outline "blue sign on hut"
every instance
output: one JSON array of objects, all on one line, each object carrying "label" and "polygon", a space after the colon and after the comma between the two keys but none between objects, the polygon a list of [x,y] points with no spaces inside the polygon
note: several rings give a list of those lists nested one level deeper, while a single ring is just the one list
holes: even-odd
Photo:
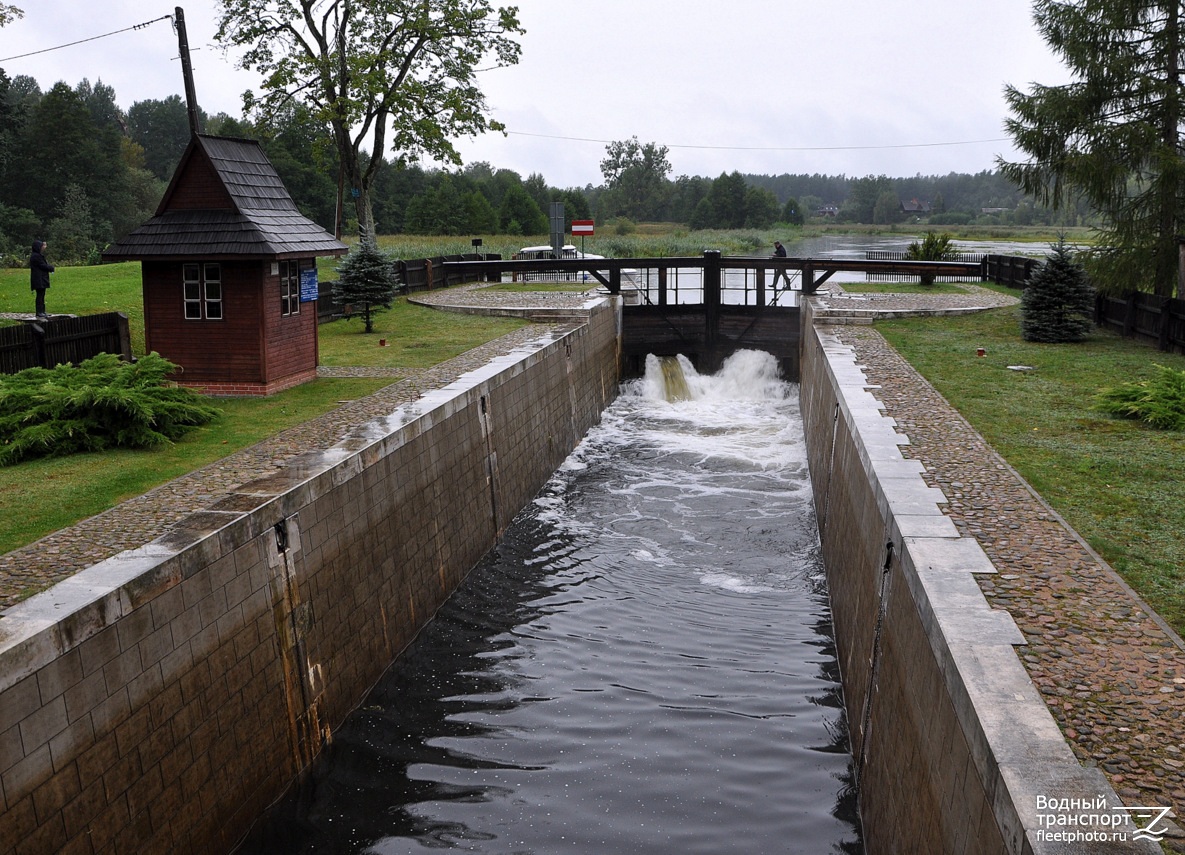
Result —
[{"label": "blue sign on hut", "polygon": [[301,214],[257,141],[194,134],[153,217],[103,252],[104,261],[141,260],[146,346],[181,367],[176,381],[215,395],[268,395],[315,378],[317,363],[316,257],[345,254],[348,247]]}]

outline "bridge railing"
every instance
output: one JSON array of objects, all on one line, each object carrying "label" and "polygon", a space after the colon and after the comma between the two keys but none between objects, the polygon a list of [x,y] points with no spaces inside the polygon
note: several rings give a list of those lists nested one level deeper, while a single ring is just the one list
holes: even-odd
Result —
[{"label": "bridge railing", "polygon": [[930,261],[812,258],[785,258],[726,256],[710,250],[701,256],[615,259],[578,258],[444,262],[446,272],[496,280],[504,275],[537,274],[542,271],[552,271],[560,281],[568,272],[587,272],[612,293],[621,293],[623,289],[634,289],[646,305],[715,304],[759,306],[797,305],[799,294],[811,294],[835,272],[848,271],[918,275],[983,277],[983,265],[977,261]]}]

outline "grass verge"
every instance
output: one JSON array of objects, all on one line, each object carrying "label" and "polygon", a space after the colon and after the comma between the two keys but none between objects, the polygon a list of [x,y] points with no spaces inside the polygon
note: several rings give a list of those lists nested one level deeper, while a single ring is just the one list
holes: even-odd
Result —
[{"label": "grass verge", "polygon": [[374,333],[364,334],[362,318],[344,319],[321,325],[319,329],[319,356],[321,365],[339,367],[353,366],[407,368],[427,368],[452,358],[474,347],[520,328],[528,322],[509,318],[468,315],[441,311],[412,303],[401,297],[396,300],[390,310],[381,312],[373,318]]},{"label": "grass verge", "polygon": [[[141,281],[141,266],[138,261],[86,267],[58,267],[51,277],[51,287],[46,293],[46,304],[48,312],[82,315],[121,311],[128,315],[134,353],[143,355],[145,346]],[[29,273],[27,269],[0,269],[0,312],[9,313],[33,312],[35,298],[29,289]]]},{"label": "grass verge", "polygon": [[196,428],[175,444],[147,450],[119,450],[29,461],[0,469],[0,553],[8,552],[76,522],[298,424],[308,421],[336,408],[341,401],[365,396],[392,382],[393,378],[319,379],[265,399],[221,399],[216,402],[223,414],[209,425]]},{"label": "grass verge", "polygon": [[[398,378],[322,378],[267,398],[216,399],[222,414],[213,424],[197,428],[173,445],[138,451],[117,451],[29,461],[0,469],[0,553],[11,551],[150,489],[336,408],[340,402],[368,395]],[[413,369],[431,367],[524,325],[523,321],[462,315],[433,310],[399,299],[391,311],[377,315],[374,335],[363,334],[361,320],[332,322],[319,327],[320,364],[330,366],[357,366]],[[139,307],[139,264],[63,269],[56,273],[52,292],[62,295],[52,310],[66,312],[124,311],[136,318],[129,304]],[[7,308],[17,295],[11,270],[0,281],[0,311],[27,311],[24,307]],[[139,334],[138,353],[143,353],[142,312],[131,328]],[[379,339],[386,339],[388,347],[378,347]],[[77,277],[57,278],[68,271]],[[27,291],[27,270],[21,280]]]},{"label": "grass verge", "polygon": [[[962,317],[906,319],[878,322],[876,328],[987,440],[1153,608],[1180,633],[1185,634],[1185,524],[1185,494],[1177,467],[1185,452],[1185,433],[1158,431],[1136,422],[1111,418],[1091,409],[1094,395],[1103,387],[1152,376],[1155,363],[1185,370],[1185,358],[1099,331],[1083,343],[1058,345],[1025,342],[1020,337],[1019,308],[1011,307]],[[1010,370],[1013,365],[1031,366],[1031,371]],[[976,357],[976,347],[984,347],[987,356]]]}]

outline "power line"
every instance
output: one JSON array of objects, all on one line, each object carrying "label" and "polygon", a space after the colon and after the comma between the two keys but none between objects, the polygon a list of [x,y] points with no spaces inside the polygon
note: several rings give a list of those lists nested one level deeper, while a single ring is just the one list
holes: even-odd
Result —
[{"label": "power line", "polygon": [[[790,147],[711,146],[707,145],[666,144],[666,148],[681,149],[735,151],[763,151],[786,152],[831,151],[875,150],[956,146],[1009,142],[1008,137],[978,140],[926,143],[879,145],[826,146]],[[615,140],[574,137],[512,131],[506,131],[508,135],[542,138],[566,141],[610,144]]]},{"label": "power line", "polygon": [[54,51],[119,34],[125,32],[142,29],[154,23],[164,20],[171,20],[173,16],[162,16],[162,17],[111,32],[61,45],[24,54],[0,59],[0,63],[37,55]]}]

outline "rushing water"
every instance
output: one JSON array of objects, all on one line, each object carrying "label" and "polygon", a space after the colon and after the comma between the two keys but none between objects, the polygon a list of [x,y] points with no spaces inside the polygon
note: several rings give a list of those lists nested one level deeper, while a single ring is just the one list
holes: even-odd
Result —
[{"label": "rushing water", "polygon": [[243,852],[411,853],[437,849],[486,853],[815,853],[861,851],[838,674],[794,388],[775,377],[775,361],[763,353],[741,352],[716,377],[700,377],[684,362],[688,400],[669,401],[659,363],[624,392],[537,498],[343,727],[312,777],[256,829]]}]

